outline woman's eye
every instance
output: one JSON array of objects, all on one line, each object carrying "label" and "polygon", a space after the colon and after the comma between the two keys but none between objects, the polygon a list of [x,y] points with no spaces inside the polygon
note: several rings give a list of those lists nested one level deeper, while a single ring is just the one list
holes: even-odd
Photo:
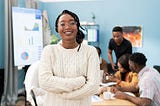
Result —
[{"label": "woman's eye", "polygon": [[71,21],[67,22],[61,22],[58,24],[62,27],[69,26],[71,26],[71,27],[76,25],[76,22],[74,21]]},{"label": "woman's eye", "polygon": [[73,25],[71,26],[76,25],[76,22],[74,21],[70,21],[70,25]]},{"label": "woman's eye", "polygon": [[60,26],[65,26],[65,23],[60,23]]}]

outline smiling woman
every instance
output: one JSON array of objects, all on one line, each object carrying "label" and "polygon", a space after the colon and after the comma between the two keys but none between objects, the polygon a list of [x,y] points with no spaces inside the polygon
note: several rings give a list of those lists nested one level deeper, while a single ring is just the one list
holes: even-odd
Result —
[{"label": "smiling woman", "polygon": [[100,71],[99,58],[96,50],[93,46],[82,44],[81,44],[83,40],[84,36],[83,32],[80,30],[81,28],[78,16],[74,13],[70,11],[66,10],[64,10],[57,18],[55,24],[55,29],[58,33],[62,39],[62,42],[57,44],[51,45],[46,46],[43,51],[40,62],[39,67],[39,80],[40,88],[46,90],[46,94],[44,106],[58,106],[56,105],[65,106],[63,105],[70,106],[90,106],[91,104],[91,96],[97,92],[99,86],[100,80]]}]

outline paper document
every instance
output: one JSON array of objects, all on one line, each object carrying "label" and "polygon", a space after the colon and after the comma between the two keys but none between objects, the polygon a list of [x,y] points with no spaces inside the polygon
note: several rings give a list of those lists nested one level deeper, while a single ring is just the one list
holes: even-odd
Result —
[{"label": "paper document", "polygon": [[104,100],[102,99],[98,96],[97,95],[93,95],[92,98],[92,102],[99,102]]},{"label": "paper document", "polygon": [[105,83],[100,83],[101,86],[112,86],[117,84],[117,82],[109,82]]}]

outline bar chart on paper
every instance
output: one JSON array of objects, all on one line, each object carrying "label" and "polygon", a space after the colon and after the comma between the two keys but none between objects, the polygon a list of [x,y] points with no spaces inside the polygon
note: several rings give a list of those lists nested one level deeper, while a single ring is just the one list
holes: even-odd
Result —
[{"label": "bar chart on paper", "polygon": [[13,33],[14,57],[14,65],[16,66],[29,65],[36,61],[40,59],[41,54],[43,47],[42,22],[42,14],[40,10],[36,9],[23,8],[17,7],[12,7],[12,15],[13,29]]}]

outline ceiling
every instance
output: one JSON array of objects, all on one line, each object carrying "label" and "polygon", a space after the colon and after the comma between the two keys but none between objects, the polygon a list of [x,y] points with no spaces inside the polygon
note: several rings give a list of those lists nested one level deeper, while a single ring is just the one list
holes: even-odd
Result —
[{"label": "ceiling", "polygon": [[92,0],[40,0],[38,1],[45,2],[64,2],[77,1],[94,1]]}]

